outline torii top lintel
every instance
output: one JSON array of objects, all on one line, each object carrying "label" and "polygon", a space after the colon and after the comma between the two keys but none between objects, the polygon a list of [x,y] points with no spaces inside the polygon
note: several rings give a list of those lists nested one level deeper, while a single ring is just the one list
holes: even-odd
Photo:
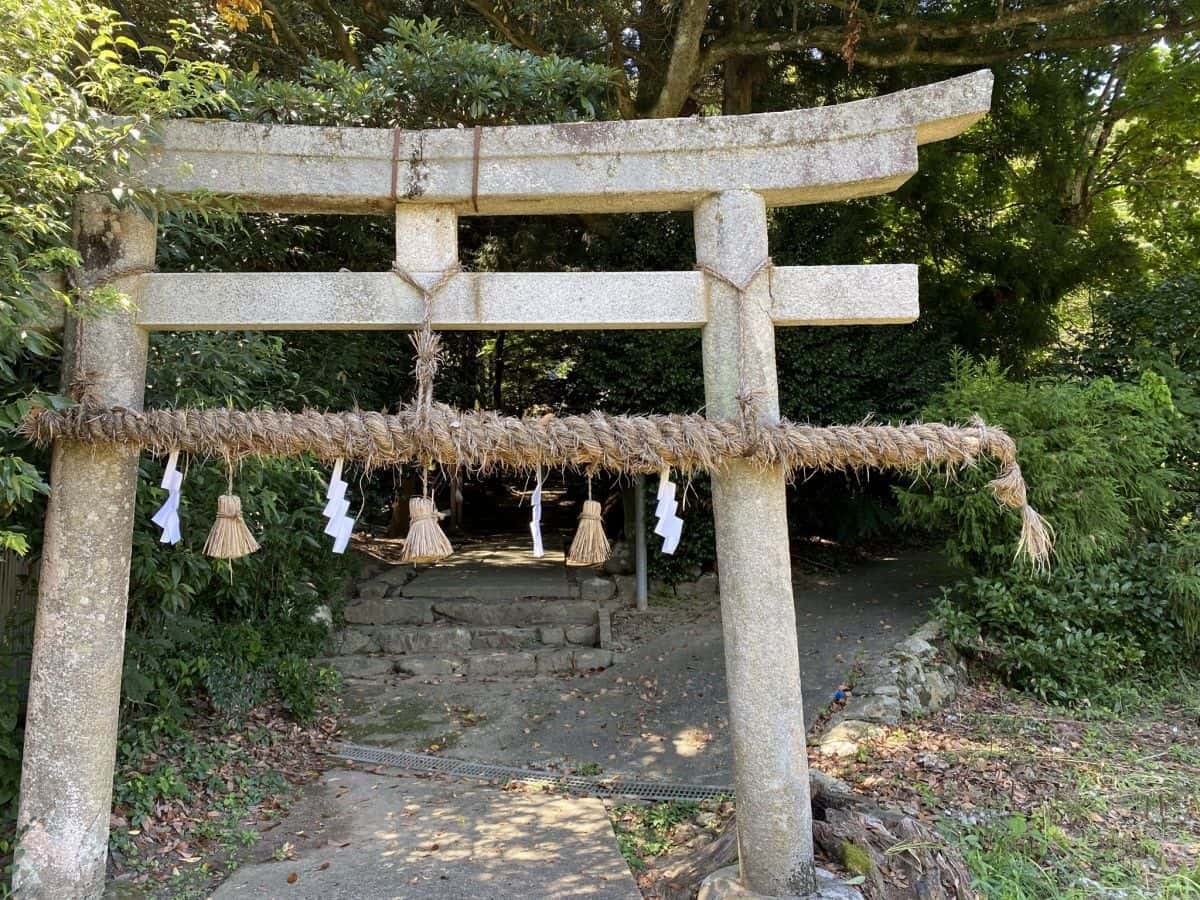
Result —
[{"label": "torii top lintel", "polygon": [[989,112],[993,76],[987,70],[888,95],[818,108],[727,117],[592,122],[483,128],[477,140],[471,128],[412,131],[185,121],[165,122],[159,142],[132,174],[135,183],[175,194],[199,190],[234,196],[259,208],[285,212],[383,213],[400,201],[451,205],[462,215],[643,212],[691,209],[704,197],[723,190],[747,189],[759,192],[771,207],[840,200],[891,192],[917,171],[917,146],[957,135]]}]

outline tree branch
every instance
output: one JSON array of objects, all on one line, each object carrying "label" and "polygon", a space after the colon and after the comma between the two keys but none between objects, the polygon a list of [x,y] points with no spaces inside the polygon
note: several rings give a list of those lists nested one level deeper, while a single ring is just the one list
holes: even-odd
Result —
[{"label": "tree branch", "polygon": [[328,0],[313,0],[313,4],[316,8],[321,18],[325,21],[332,31],[340,53],[345,63],[353,68],[361,68],[361,62],[352,44],[348,33],[340,17]]},{"label": "tree branch", "polygon": [[658,96],[649,111],[649,117],[662,118],[677,115],[682,108],[690,91],[699,78],[709,68],[700,66],[701,49],[700,44],[708,13],[708,0],[681,0],[679,11],[674,28],[674,37],[666,75]]},{"label": "tree branch", "polygon": [[299,62],[303,63],[311,54],[311,50],[304,45],[291,27],[287,19],[277,5],[271,0],[265,0],[263,7],[271,14],[273,21],[284,41],[292,50],[299,54],[301,58]]},{"label": "tree branch", "polygon": [[[884,51],[876,53],[865,52],[860,49],[856,55],[856,64],[877,68],[885,68],[916,64],[954,66],[980,66],[1003,62],[1030,54],[1075,51],[1115,45],[1132,46],[1149,43],[1165,38],[1200,31],[1200,18],[1175,25],[1150,30],[1125,33],[1108,33],[1034,41],[1001,49],[957,52],[929,50],[904,51],[894,54]],[[816,47],[836,53],[837,47]]]},{"label": "tree branch", "polygon": [[609,14],[607,10],[601,10],[601,19],[610,43],[610,65],[615,71],[617,101],[619,114],[624,120],[634,117],[635,111],[631,88],[625,66],[626,59],[631,58],[629,49],[625,45],[622,37],[623,29],[621,23]]},{"label": "tree branch", "polygon": [[537,43],[531,35],[516,25],[507,21],[495,4],[484,0],[468,0],[467,5],[474,10],[495,30],[499,33],[503,40],[513,46],[539,56],[547,56],[547,51]]},{"label": "tree branch", "polygon": [[[1108,0],[1067,0],[1063,3],[1034,6],[1004,13],[991,20],[951,21],[914,17],[881,23],[865,16],[860,46],[891,40],[907,39],[946,40],[1004,34],[1024,26],[1052,24],[1081,16],[1099,9]],[[705,73],[732,56],[761,54],[806,49],[816,46],[813,39],[827,45],[835,34],[840,42],[842,29],[831,26],[816,26],[804,31],[787,33],[773,32],[751,32],[731,35],[713,42],[705,51],[699,64],[700,71]],[[1121,42],[1120,36],[1094,35],[1081,46],[1091,47],[1103,45],[1107,39],[1113,43]],[[942,51],[912,49],[919,55]],[[993,59],[1009,58],[1023,51]],[[841,6],[835,0],[824,5]],[[1164,36],[1162,32],[1155,32],[1156,37]]]},{"label": "tree branch", "polygon": [[[885,68],[909,65],[978,66],[1001,62],[1028,54],[1088,49],[1112,45],[1132,45],[1148,43],[1164,38],[1200,31],[1200,18],[1158,28],[1124,33],[1101,33],[1055,38],[1035,39],[1006,47],[952,50],[924,49],[913,43],[894,49],[873,49],[872,45],[899,36],[892,25],[865,33],[855,55],[855,64],[876,68]],[[801,32],[775,35],[751,35],[748,40],[714,42],[703,55],[698,66],[699,72],[707,72],[728,58],[735,56],[800,51],[812,49],[839,54],[844,37],[839,29],[828,26],[817,26]],[[933,23],[926,23],[926,38],[935,39],[956,37],[962,29],[973,27],[972,23],[947,23],[945,32],[933,33]],[[1000,33],[1012,26],[1006,25],[995,30]]]}]

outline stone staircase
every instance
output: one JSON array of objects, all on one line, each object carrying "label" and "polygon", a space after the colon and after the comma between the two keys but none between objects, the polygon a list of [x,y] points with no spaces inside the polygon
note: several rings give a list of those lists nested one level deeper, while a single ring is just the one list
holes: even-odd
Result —
[{"label": "stone staircase", "polygon": [[412,566],[374,567],[345,608],[346,627],[332,636],[329,663],[345,677],[358,679],[454,677],[495,678],[589,672],[612,665],[610,614],[620,605],[613,580],[578,573],[553,560],[530,561],[527,552],[509,557],[487,548],[459,553],[452,562],[417,573]]}]

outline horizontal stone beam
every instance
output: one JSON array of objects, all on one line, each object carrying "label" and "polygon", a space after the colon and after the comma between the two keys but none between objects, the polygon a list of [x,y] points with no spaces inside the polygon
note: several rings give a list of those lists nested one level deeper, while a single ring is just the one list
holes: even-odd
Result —
[{"label": "horizontal stone beam", "polygon": [[826,202],[893,191],[917,170],[917,145],[955,136],[989,110],[993,75],[980,72],[884,96],[818,108],[737,116],[482,128],[476,161],[474,134],[466,128],[400,132],[383,129],[280,126],[183,120],[161,123],[161,142],[134,168],[133,182],[174,194],[199,190],[235,196],[259,208],[288,212],[383,212],[393,207],[393,159],[398,160],[395,196],[405,201],[452,205],[460,215],[635,212],[691,209],[708,194],[735,189],[757,190],[771,206]]},{"label": "horizontal stone beam", "polygon": [[[150,330],[260,329],[265,330],[355,330],[416,328],[424,308],[420,294],[394,273],[214,273],[142,275],[134,294],[138,325]],[[434,303],[433,327],[446,330],[539,330],[700,328],[707,321],[708,279],[698,271],[608,273],[460,273],[437,295]],[[772,270],[773,320],[780,325],[895,324],[914,321],[919,313],[916,265],[865,265],[855,266],[779,267]],[[417,281],[428,284],[436,280],[436,274],[416,274]]]}]

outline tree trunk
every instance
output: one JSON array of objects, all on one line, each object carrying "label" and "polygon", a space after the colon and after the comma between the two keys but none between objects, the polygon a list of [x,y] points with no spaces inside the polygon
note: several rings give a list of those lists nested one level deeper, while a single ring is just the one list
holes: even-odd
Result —
[{"label": "tree trunk", "polygon": [[504,357],[506,338],[506,332],[502,331],[497,334],[494,347],[493,360],[491,402],[492,409],[498,411],[503,408],[503,382],[505,363]]},{"label": "tree trunk", "polygon": [[754,93],[757,86],[763,79],[765,72],[764,62],[761,58],[751,57],[734,57],[723,63],[723,101],[722,110],[724,115],[739,115],[753,112]]}]

